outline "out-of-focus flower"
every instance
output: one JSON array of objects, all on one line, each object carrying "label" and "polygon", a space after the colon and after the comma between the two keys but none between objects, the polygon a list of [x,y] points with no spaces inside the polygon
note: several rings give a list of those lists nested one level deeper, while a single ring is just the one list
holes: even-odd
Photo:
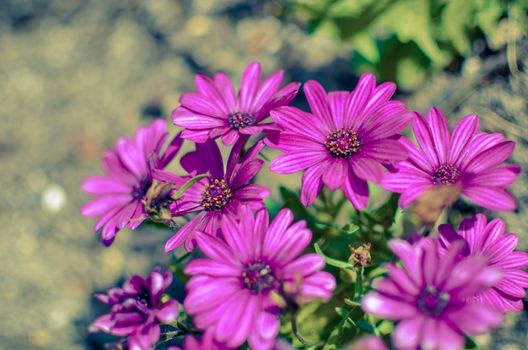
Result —
[{"label": "out-of-focus flower", "polygon": [[459,256],[465,245],[460,241],[454,242],[448,250],[441,257],[438,239],[430,237],[412,246],[408,242],[401,240],[392,240],[388,245],[401,261],[401,267],[392,263],[387,266],[388,276],[374,282],[375,291],[369,293],[362,299],[362,306],[365,311],[382,318],[399,321],[392,335],[393,341],[397,349],[462,349],[465,342],[464,334],[474,335],[485,331],[500,324],[502,317],[501,313],[492,306],[471,302],[472,297],[494,286],[501,278],[500,272],[487,266],[487,259],[477,256],[471,256],[460,260]]},{"label": "out-of-focus flower", "polygon": [[163,271],[159,268],[154,268],[147,279],[136,274],[120,288],[112,288],[105,294],[96,294],[96,298],[103,303],[111,306],[111,312],[96,319],[90,327],[91,332],[105,332],[116,336],[127,337],[128,349],[133,350],[151,350],[160,337],[160,323],[172,322],[179,315],[179,305],[175,300],[161,301],[164,292],[172,282],[172,275],[170,271]]},{"label": "out-of-focus flower", "polygon": [[196,142],[204,142],[209,139],[221,138],[224,144],[230,145],[235,143],[241,135],[256,135],[269,128],[273,128],[273,124],[264,122],[272,109],[289,104],[298,93],[299,83],[291,83],[279,90],[284,74],[282,70],[275,72],[261,84],[261,63],[253,62],[248,65],[242,77],[240,90],[237,95],[229,78],[225,73],[216,73],[213,80],[201,74],[196,76],[195,81],[197,92],[189,92],[182,95],[179,106],[172,112],[172,119],[175,124],[184,128],[182,137]]},{"label": "out-of-focus flower", "polygon": [[324,261],[318,254],[308,254],[299,256],[309,243],[312,236],[304,221],[293,223],[293,213],[286,208],[279,212],[273,222],[269,225],[269,216],[266,210],[257,211],[255,218],[247,207],[242,210],[239,222],[235,222],[231,217],[227,217],[222,222],[222,231],[225,242],[215,237],[197,236],[199,246],[209,259],[195,259],[189,263],[183,271],[193,276],[187,284],[188,293],[184,303],[185,310],[192,316],[197,328],[211,332],[216,340],[234,347],[240,346],[247,340],[251,348],[256,350],[272,348],[280,328],[279,315],[285,300],[301,303],[316,299],[329,300],[335,287],[335,280],[332,275],[321,270],[324,266]]},{"label": "out-of-focus flower", "polygon": [[401,143],[397,141],[399,134],[407,125],[413,116],[401,101],[389,100],[396,90],[395,83],[384,83],[377,87],[375,77],[370,74],[363,74],[353,92],[341,91],[327,93],[317,81],[309,81],[303,87],[313,114],[306,113],[294,107],[281,107],[271,112],[273,120],[283,129],[277,139],[270,139],[270,144],[285,153],[272,161],[270,168],[276,173],[287,174],[305,170],[302,181],[301,200],[305,206],[312,204],[321,190],[324,183],[331,190],[342,188],[346,196],[357,209],[364,209],[368,206],[369,196],[367,180],[376,183],[380,183],[384,169],[382,164],[391,163],[407,159],[407,152]]},{"label": "out-of-focus flower", "polygon": [[355,341],[346,347],[345,350],[388,350],[388,348],[381,338],[374,336],[365,336]]},{"label": "out-of-focus flower", "polygon": [[97,197],[84,205],[81,209],[82,215],[86,217],[99,217],[93,230],[97,231],[102,228],[101,239],[104,245],[109,246],[113,241],[118,231],[126,227],[133,229],[137,228],[147,217],[143,201],[146,194],[152,183],[154,169],[164,169],[175,156],[180,148],[183,141],[179,134],[173,139],[164,152],[160,152],[168,135],[166,131],[166,122],[162,120],[157,120],[147,127],[138,129],[133,139],[123,138],[119,139],[115,149],[106,151],[103,161],[103,165],[106,175],[86,178],[82,184],[82,190]]},{"label": "out-of-focus flower", "polygon": [[501,312],[513,311],[520,312],[523,308],[522,300],[525,296],[528,285],[528,273],[522,270],[528,266],[528,252],[514,251],[518,242],[518,238],[515,234],[505,233],[505,222],[498,218],[487,223],[486,217],[480,213],[474,218],[462,220],[457,233],[450,225],[440,225],[439,230],[442,244],[448,249],[452,242],[463,239],[467,244],[466,249],[462,252],[464,256],[481,256],[487,258],[488,265],[500,271],[503,276],[501,280],[490,289],[477,294],[475,297],[478,303],[495,305]]},{"label": "out-of-focus flower", "polygon": [[[247,183],[260,171],[263,164],[262,160],[256,158],[263,146],[263,142],[257,142],[242,158],[239,163],[236,163],[241,147],[233,146],[225,172],[221,153],[215,141],[210,141],[196,144],[196,151],[188,153],[181,158],[181,166],[192,176],[209,172],[210,176],[201,180],[186,190],[182,198],[176,202],[176,210],[172,215],[177,216],[185,215],[194,212],[199,212],[171,238],[166,243],[165,250],[170,251],[183,244],[188,251],[194,248],[194,239],[198,231],[212,235],[216,235],[221,222],[224,217],[238,217],[241,206],[248,206],[255,211],[264,208],[263,198],[269,196],[269,191],[265,186]],[[171,175],[165,172],[157,172],[158,177],[171,181]]]},{"label": "out-of-focus flower", "polygon": [[499,165],[508,159],[514,150],[515,143],[504,139],[503,135],[496,133],[490,134],[478,131],[480,119],[475,115],[468,115],[455,126],[451,136],[446,119],[439,109],[431,108],[426,118],[418,114],[413,123],[413,129],[420,149],[403,137],[399,140],[409,151],[409,159],[398,164],[395,172],[385,174],[381,184],[385,189],[402,194],[398,202],[403,209],[407,207],[428,191],[442,187],[450,189],[453,193],[445,198],[452,202],[462,194],[478,205],[490,210],[507,211],[515,209],[516,205],[515,198],[504,189],[514,182],[522,169],[516,165]]},{"label": "out-of-focus flower", "polygon": [[234,348],[225,345],[216,341],[213,337],[212,332],[206,332],[198,339],[193,336],[185,336],[183,343],[183,350],[234,350]]}]

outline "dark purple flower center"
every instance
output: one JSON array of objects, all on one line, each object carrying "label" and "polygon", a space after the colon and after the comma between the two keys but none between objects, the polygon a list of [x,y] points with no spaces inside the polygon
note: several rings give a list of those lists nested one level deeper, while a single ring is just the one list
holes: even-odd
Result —
[{"label": "dark purple flower center", "polygon": [[134,185],[131,195],[135,201],[143,198],[147,193],[152,183],[153,182],[149,179],[147,178],[143,178],[135,187]]},{"label": "dark purple flower center", "polygon": [[254,116],[248,113],[244,112],[235,112],[230,115],[227,122],[229,126],[233,128],[239,130],[237,129],[245,128],[254,124],[256,120],[255,120]]},{"label": "dark purple flower center", "polygon": [[229,202],[233,197],[232,191],[231,190],[224,179],[220,180],[218,179],[214,179],[208,184],[202,194],[201,199],[201,206],[207,211],[214,211],[223,209]]},{"label": "dark purple flower center", "polygon": [[336,158],[340,158],[347,159],[352,155],[359,151],[360,143],[357,132],[356,132],[349,128],[345,129],[336,129],[326,137],[324,144],[326,148],[332,157]]},{"label": "dark purple flower center", "polygon": [[246,268],[242,273],[242,277],[244,286],[254,292],[259,293],[270,289],[274,287],[276,280],[271,269],[269,265],[261,262],[256,262],[246,267]]},{"label": "dark purple flower center", "polygon": [[435,287],[429,286],[421,293],[418,299],[418,305],[421,310],[425,313],[429,315],[437,316],[441,314],[444,310],[448,304],[450,297],[448,293],[444,292],[437,291]]},{"label": "dark purple flower center", "polygon": [[433,184],[438,185],[450,185],[455,183],[461,175],[458,169],[454,165],[450,164],[443,164],[435,170],[433,174],[432,179]]}]

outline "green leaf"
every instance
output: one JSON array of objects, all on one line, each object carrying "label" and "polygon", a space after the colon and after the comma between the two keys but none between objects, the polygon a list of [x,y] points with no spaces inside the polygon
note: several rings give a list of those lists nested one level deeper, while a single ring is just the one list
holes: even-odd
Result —
[{"label": "green leaf", "polygon": [[357,232],[360,228],[359,226],[352,223],[348,224],[347,224],[340,230],[344,233],[348,235],[351,235]]},{"label": "green leaf", "polygon": [[176,200],[181,198],[185,192],[186,191],[193,185],[202,179],[209,176],[208,174],[200,174],[195,176],[189,180],[184,184],[172,195],[172,199]]},{"label": "green leaf", "polygon": [[466,55],[470,52],[470,41],[467,34],[467,28],[470,23],[469,23],[468,19],[472,17],[473,7],[474,2],[467,0],[449,0],[442,15],[443,28],[447,36],[452,42],[453,45],[459,53]]},{"label": "green leaf", "polygon": [[353,265],[347,262],[342,261],[326,256],[322,251],[320,247],[316,242],[314,246],[316,253],[323,257],[324,261],[328,264],[332,266],[344,269],[349,269],[353,268]]}]

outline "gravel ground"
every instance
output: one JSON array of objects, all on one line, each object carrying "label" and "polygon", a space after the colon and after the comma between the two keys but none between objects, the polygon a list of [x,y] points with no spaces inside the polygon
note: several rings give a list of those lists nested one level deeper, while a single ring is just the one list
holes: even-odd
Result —
[{"label": "gravel ground", "polygon": [[[180,93],[193,88],[193,76],[196,71],[210,73],[221,69],[238,77],[249,60],[259,59],[268,73],[280,67],[285,68],[290,80],[320,79],[329,89],[353,87],[354,80],[348,68],[349,50],[326,38],[310,37],[297,24],[280,22],[274,16],[279,8],[271,2],[263,1],[75,0],[2,0],[0,4],[0,162],[3,170],[0,174],[0,224],[3,234],[0,244],[0,311],[0,349],[72,349],[97,348],[96,341],[86,337],[86,326],[93,317],[90,293],[111,286],[124,276],[147,272],[153,264],[170,259],[162,250],[162,243],[169,233],[147,226],[135,233],[121,232],[111,249],[103,249],[91,232],[92,221],[81,218],[78,207],[88,198],[79,191],[80,180],[88,175],[100,173],[100,156],[105,148],[112,147],[119,136],[132,134],[137,127],[158,116],[167,116],[176,104]],[[489,128],[502,127],[510,137],[526,140],[528,78],[521,74],[512,78],[496,75],[493,81],[479,79],[470,87],[477,92],[459,101],[447,93],[455,87],[464,88],[459,77],[446,75],[435,77],[431,88],[409,97],[410,105],[420,110],[432,102],[451,108],[458,116],[476,108]],[[494,349],[521,349],[526,339],[526,322],[511,318],[511,327],[495,336],[480,339]],[[523,203],[521,213],[507,216],[513,230],[520,233],[526,230],[526,215]],[[528,155],[524,141],[516,154],[516,160],[526,165]],[[524,179],[514,190],[526,201],[526,183]]]}]

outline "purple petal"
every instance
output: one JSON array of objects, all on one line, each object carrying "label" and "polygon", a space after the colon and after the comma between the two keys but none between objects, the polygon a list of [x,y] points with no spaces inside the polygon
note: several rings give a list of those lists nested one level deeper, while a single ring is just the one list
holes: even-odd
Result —
[{"label": "purple petal", "polygon": [[342,186],[343,182],[347,179],[348,164],[345,160],[341,159],[333,159],[324,163],[327,163],[326,171],[323,172],[322,181],[327,185],[329,189],[334,190]]},{"label": "purple petal", "polygon": [[499,211],[512,211],[517,207],[516,200],[514,196],[502,188],[478,186],[471,186],[462,188],[462,193],[468,197],[472,201],[476,204],[490,210]]},{"label": "purple petal", "polygon": [[440,165],[439,161],[435,147],[434,141],[428,124],[424,117],[417,113],[413,123],[413,130],[418,143],[423,151],[430,160],[431,164]]},{"label": "purple petal", "polygon": [[346,115],[350,117],[349,121],[351,126],[354,130],[359,130],[365,119],[370,116],[366,107],[368,105],[369,99],[375,88],[376,80],[374,76],[370,73],[362,74],[355,89],[349,94],[346,113]]},{"label": "purple petal", "polygon": [[346,119],[345,110],[347,106],[347,101],[349,93],[345,91],[337,91],[335,92],[330,92],[328,95],[328,101],[332,115],[334,123],[335,128],[340,129],[345,127],[345,123],[348,124]]},{"label": "purple petal", "polygon": [[283,106],[271,111],[271,116],[273,120],[287,131],[304,136],[313,140],[316,142],[321,142],[326,139],[327,133],[331,130],[327,129],[326,133],[320,121],[313,116],[294,107],[287,106]]},{"label": "purple petal", "polygon": [[192,92],[186,92],[180,98],[180,102],[181,106],[175,109],[172,114],[172,120],[174,124],[184,127],[201,129],[224,125],[227,116],[214,102],[214,101],[198,93]]},{"label": "purple petal", "polygon": [[248,182],[256,176],[262,167],[265,161],[259,159],[255,159],[250,161],[243,163],[240,167],[235,173],[231,181],[230,186],[235,188],[239,187]]},{"label": "purple petal", "polygon": [[498,144],[476,155],[473,159],[468,162],[464,170],[471,173],[477,173],[491,168],[503,162],[508,159],[513,152],[516,144],[512,141],[506,141]]},{"label": "purple petal", "polygon": [[482,171],[473,175],[473,176],[464,182],[467,184],[481,186],[488,186],[505,187],[510,185],[514,183],[521,171],[521,167],[517,165],[508,165],[500,167],[492,168]]},{"label": "purple petal", "polygon": [[181,245],[186,241],[194,237],[197,230],[203,227],[206,214],[205,212],[201,212],[192,219],[187,223],[166,242],[165,247],[166,252],[172,251]]},{"label": "purple petal", "polygon": [[185,273],[191,275],[205,275],[219,277],[236,277],[240,276],[241,272],[239,269],[229,264],[218,261],[207,259],[201,258],[197,258],[189,262],[185,267]]},{"label": "purple petal", "polygon": [[444,164],[447,160],[449,143],[450,143],[449,130],[446,119],[440,110],[434,107],[429,110],[428,115],[428,121],[429,127],[433,141],[434,145],[440,164]]},{"label": "purple petal", "polygon": [[322,161],[329,156],[322,150],[312,150],[305,152],[289,152],[279,156],[272,161],[270,166],[270,170],[277,173],[284,174],[290,174],[310,167]]},{"label": "purple petal", "polygon": [[323,121],[325,126],[330,130],[332,130],[334,126],[332,115],[327,100],[327,94],[325,90],[319,82],[311,80],[304,84],[303,90],[306,96],[308,103],[313,114],[317,116]]},{"label": "purple petal", "polygon": [[458,160],[465,150],[467,145],[471,140],[474,135],[477,131],[479,127],[480,122],[479,118],[475,115],[468,115],[461,120],[455,127],[453,131],[450,143],[448,159],[448,163],[453,164]]},{"label": "purple petal", "polygon": [[95,176],[84,179],[81,186],[82,190],[88,193],[93,194],[127,194],[131,192],[132,188],[128,185],[116,179],[105,177],[99,176]]},{"label": "purple petal", "polygon": [[179,313],[179,305],[177,301],[173,300],[169,300],[169,301],[162,305],[161,309],[157,312],[156,316],[159,321],[163,322],[171,322],[177,318]]},{"label": "purple petal", "polygon": [[283,79],[284,73],[283,69],[275,72],[268,77],[262,84],[259,88],[252,105],[252,110],[257,111],[261,109],[265,104],[275,93],[279,87]]},{"label": "purple petal", "polygon": [[179,151],[183,143],[183,139],[181,136],[181,132],[177,134],[176,134],[172,141],[170,143],[167,147],[162,157],[158,166],[160,168],[164,168],[172,161]]},{"label": "purple petal", "polygon": [[364,153],[367,157],[372,158],[385,163],[389,163],[406,160],[408,157],[408,153],[405,147],[399,142],[395,140],[389,139],[382,139],[369,142],[361,146],[360,153]]},{"label": "purple petal", "polygon": [[387,297],[375,292],[368,292],[363,298],[361,305],[364,311],[375,315],[378,317],[394,320],[399,320],[412,317],[418,314],[416,307],[408,303]]},{"label": "purple petal", "polygon": [[417,315],[417,316],[401,321],[396,327],[392,335],[392,339],[394,343],[398,348],[405,349],[416,349],[420,344],[422,332],[422,328],[425,317],[421,315]]},{"label": "purple petal", "polygon": [[383,174],[383,168],[380,163],[376,161],[358,157],[353,159],[350,163],[353,169],[357,176],[364,180],[369,180],[376,184],[379,184],[382,178]]},{"label": "purple petal", "polygon": [[310,206],[315,200],[319,194],[321,190],[323,185],[322,180],[323,173],[326,168],[327,170],[328,162],[326,161],[317,164],[307,169],[304,174],[302,179],[301,194],[300,199],[303,205],[306,207]]},{"label": "purple petal", "polygon": [[361,179],[355,175],[351,169],[349,170],[347,180],[345,180],[343,190],[346,196],[350,201],[355,208],[359,210],[365,209],[368,205],[369,197],[369,191],[367,182]]},{"label": "purple petal", "polygon": [[251,62],[246,68],[243,74],[241,82],[241,86],[239,94],[240,102],[240,106],[243,111],[250,111],[252,106],[254,102],[255,94],[257,93],[258,87],[260,83],[261,77],[261,65],[257,62]]}]

